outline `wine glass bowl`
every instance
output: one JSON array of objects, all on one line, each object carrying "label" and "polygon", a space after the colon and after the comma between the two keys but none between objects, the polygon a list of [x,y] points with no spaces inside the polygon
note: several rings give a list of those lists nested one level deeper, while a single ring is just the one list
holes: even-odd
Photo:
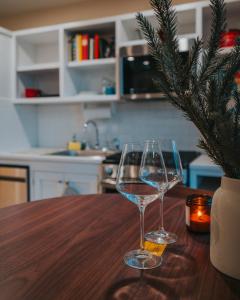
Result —
[{"label": "wine glass bowl", "polygon": [[148,251],[144,250],[144,212],[147,205],[156,200],[159,196],[159,192],[157,188],[153,186],[149,185],[142,181],[140,177],[141,170],[142,151],[143,149],[141,145],[136,143],[129,143],[124,146],[118,170],[116,187],[119,192],[127,199],[133,203],[139,208],[140,216],[140,249],[130,251],[124,256],[124,260],[127,265],[134,268],[141,269],[149,269],[154,268],[160,265],[162,259]]},{"label": "wine glass bowl", "polygon": [[159,141],[161,145],[161,148],[166,169],[168,180],[168,191],[172,188],[177,184],[183,181],[183,172],[181,160],[179,153],[177,149],[176,143],[174,140],[168,139],[160,139]]},{"label": "wine glass bowl", "polygon": [[[175,141],[168,139],[162,140],[154,140],[146,141],[144,150],[143,157],[147,157],[150,148],[155,149],[155,153],[160,153],[157,155],[161,156],[164,162],[165,170],[165,174],[167,178],[166,182],[159,178],[152,178],[151,171],[153,168],[149,169],[149,179],[144,181],[151,185],[152,184],[157,185],[160,192],[160,223],[159,230],[157,231],[150,232],[145,235],[145,238],[150,241],[159,244],[170,244],[176,242],[177,238],[176,234],[168,232],[164,229],[163,212],[163,202],[164,194],[182,180],[183,177],[181,161],[179,153],[177,149]],[[159,160],[156,154],[152,159],[156,165]],[[153,175],[155,176],[156,171]]]},{"label": "wine glass bowl", "polygon": [[166,170],[164,161],[161,150],[160,145],[156,140],[156,142],[153,140],[149,140],[151,141],[146,141],[144,145],[144,149],[141,166],[140,175],[141,178],[145,183],[158,189],[159,193],[164,192],[167,190],[168,186],[168,182],[166,174]]}]

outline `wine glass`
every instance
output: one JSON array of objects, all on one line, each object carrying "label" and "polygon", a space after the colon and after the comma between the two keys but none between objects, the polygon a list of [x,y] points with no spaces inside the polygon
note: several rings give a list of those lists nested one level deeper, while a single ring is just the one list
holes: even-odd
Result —
[{"label": "wine glass", "polygon": [[[164,195],[168,190],[172,188],[178,183],[182,181],[183,177],[181,159],[174,140],[168,139],[162,139],[158,140],[151,140],[146,142],[144,150],[143,157],[149,155],[150,150],[150,154],[154,148],[160,153],[162,150],[162,154],[165,164],[166,171],[168,184],[163,184],[162,182],[158,182],[160,194],[160,223],[159,230],[157,231],[150,232],[145,235],[146,240],[159,244],[170,244],[176,242],[178,236],[174,233],[168,232],[164,229],[163,210],[163,203]],[[150,180],[149,180],[148,184],[152,184],[152,182],[156,183],[150,176]]]},{"label": "wine glass", "polygon": [[146,250],[144,250],[144,212],[147,205],[159,198],[159,193],[158,188],[152,185],[149,185],[142,181],[140,177],[140,171],[143,147],[137,143],[129,143],[124,145],[120,162],[118,169],[116,187],[119,192],[131,202],[138,206],[140,214],[140,249],[133,250],[125,254],[124,259],[125,262],[128,266],[139,269],[151,269],[156,267],[160,265],[162,260],[161,257],[157,256]]}]

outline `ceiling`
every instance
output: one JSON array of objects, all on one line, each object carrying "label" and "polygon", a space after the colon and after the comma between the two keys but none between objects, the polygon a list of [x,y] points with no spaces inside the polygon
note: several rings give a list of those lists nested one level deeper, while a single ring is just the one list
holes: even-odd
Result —
[{"label": "ceiling", "polygon": [[33,0],[0,0],[0,16],[3,17],[13,16],[16,15],[33,11],[44,9],[72,4],[85,2],[90,0],[37,0],[39,1]]}]

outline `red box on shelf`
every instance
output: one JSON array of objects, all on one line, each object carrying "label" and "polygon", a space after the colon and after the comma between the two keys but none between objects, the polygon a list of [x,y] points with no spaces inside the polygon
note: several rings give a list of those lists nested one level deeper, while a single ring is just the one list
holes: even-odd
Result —
[{"label": "red box on shelf", "polygon": [[236,46],[237,42],[237,38],[238,40],[240,37],[240,30],[236,29],[231,29],[227,32],[222,32],[221,36],[220,45],[221,48],[230,47],[232,47]]},{"label": "red box on shelf", "polygon": [[25,97],[28,98],[39,97],[41,95],[41,91],[37,89],[30,88],[26,88],[25,91]]}]

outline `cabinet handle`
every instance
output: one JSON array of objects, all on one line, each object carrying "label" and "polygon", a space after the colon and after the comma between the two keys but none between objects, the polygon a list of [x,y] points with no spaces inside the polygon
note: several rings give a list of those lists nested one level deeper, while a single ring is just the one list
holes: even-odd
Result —
[{"label": "cabinet handle", "polygon": [[61,180],[59,180],[58,183],[61,184],[64,182]]}]

